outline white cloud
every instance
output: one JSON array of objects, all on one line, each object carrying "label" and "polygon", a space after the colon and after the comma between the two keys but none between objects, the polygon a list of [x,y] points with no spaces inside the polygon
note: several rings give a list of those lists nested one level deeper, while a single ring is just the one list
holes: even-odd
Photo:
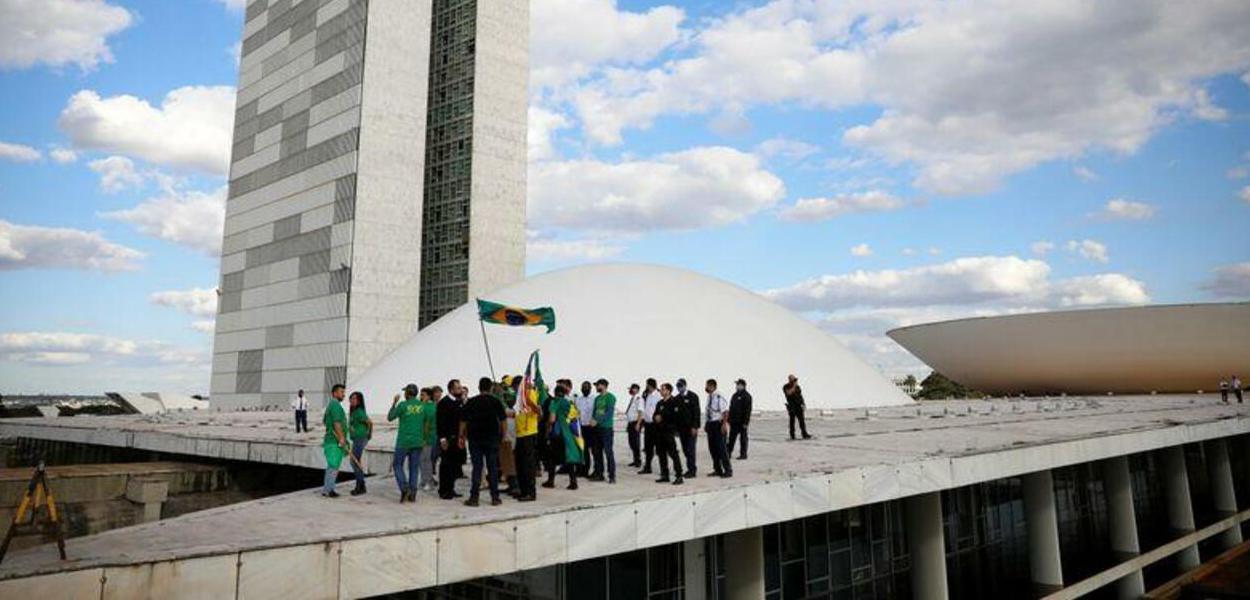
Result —
[{"label": "white cloud", "polygon": [[1240,165],[1229,168],[1226,172],[1226,177],[1235,180],[1250,177],[1250,165]]},{"label": "white cloud", "polygon": [[571,96],[590,139],[603,144],[619,143],[624,128],[645,128],[664,114],[715,114],[727,105],[749,110],[752,106],[789,103],[829,110],[868,104],[882,109],[875,121],[849,128],[842,139],[892,163],[910,163],[919,169],[914,185],[944,194],[983,193],[996,187],[1003,178],[1049,160],[1077,158],[1096,148],[1131,154],[1179,113],[1217,119],[1219,113],[1202,86],[1210,77],[1250,67],[1250,46],[1243,26],[1250,21],[1250,4],[1239,2],[1179,4],[1162,0],[1092,4],[1073,0],[1023,4],[1003,0],[977,3],[901,2],[808,2],[780,0],[712,20],[692,37],[691,52],[652,68],[614,68],[581,82]]},{"label": "white cloud", "polygon": [[24,69],[40,64],[56,67],[75,65],[84,71],[94,69],[101,63],[112,62],[113,57],[107,43],[107,38],[127,28],[133,21],[132,15],[125,9],[100,0],[4,0],[0,5],[0,69]]},{"label": "white cloud", "polygon": [[1201,287],[1213,296],[1221,298],[1250,298],[1250,262],[1242,262],[1217,268],[1213,278]]},{"label": "white cloud", "polygon": [[796,162],[820,152],[820,147],[803,141],[780,137],[775,137],[764,141],[756,146],[755,152],[765,158],[779,158]]},{"label": "white cloud", "polygon": [[552,139],[556,131],[570,127],[572,123],[565,115],[537,106],[531,105],[528,109],[528,128],[527,132],[528,154],[529,161],[540,161],[555,158],[556,154]]},{"label": "white cloud", "polygon": [[55,148],[49,151],[49,155],[53,160],[59,164],[70,164],[76,162],[78,158],[77,153],[72,150],[61,148]]},{"label": "white cloud", "polygon": [[132,208],[101,213],[100,217],[131,224],[142,234],[188,247],[212,256],[220,254],[224,222],[226,186],[208,192],[167,189],[160,195],[149,199]]},{"label": "white cloud", "polygon": [[904,201],[886,192],[878,190],[869,191],[830,198],[801,198],[793,205],[785,208],[779,213],[780,218],[787,221],[802,222],[822,221],[856,213],[891,211],[903,207]]},{"label": "white cloud", "polygon": [[873,252],[869,245],[865,243],[861,243],[851,247],[850,254],[857,257],[866,257],[871,256]]},{"label": "white cloud", "polygon": [[134,187],[140,187],[144,181],[144,176],[136,170],[134,162],[127,158],[119,156],[110,156],[105,158],[90,161],[87,166],[100,176],[100,189],[107,193],[116,193]]},{"label": "white cloud", "polygon": [[1068,241],[1066,246],[1068,251],[1074,253],[1078,254],[1085,259],[1100,263],[1107,263],[1109,259],[1107,251],[1107,247],[1103,243],[1093,240],[1085,239],[1087,240],[1072,240]]},{"label": "white cloud", "polygon": [[248,2],[248,0],[217,0],[229,10],[234,11],[241,11],[245,9]]},{"label": "white cloud", "polygon": [[1121,198],[1117,198],[1108,201],[1102,210],[1090,216],[1112,220],[1147,220],[1153,217],[1157,210],[1155,206],[1145,203],[1137,202]]},{"label": "white cloud", "polygon": [[1239,197],[1243,202],[1250,203],[1250,186],[1246,186],[1241,189],[1239,193]]},{"label": "white cloud", "polygon": [[208,334],[213,334],[215,331],[215,320],[208,319],[210,320],[198,320],[193,322],[191,326],[197,332]]},{"label": "white cloud", "polygon": [[1093,182],[1098,180],[1099,176],[1091,170],[1083,166],[1079,166],[1073,167],[1073,174],[1082,181],[1087,182]]},{"label": "white cloud", "polygon": [[62,131],[68,135],[76,148],[102,151],[136,157],[151,163],[221,175],[227,171],[231,141],[235,96],[234,88],[227,86],[188,86],[169,91],[158,108],[134,96],[124,95],[102,98],[96,91],[84,90],[74,94],[61,114],[58,123]]},{"label": "white cloud", "polygon": [[530,8],[531,26],[531,80],[539,87],[554,87],[583,75],[598,65],[625,65],[643,63],[679,41],[682,35],[680,25],[685,17],[684,10],[671,6],[657,6],[643,12],[619,11],[615,0],[539,0],[532,3]]},{"label": "white cloud", "polygon": [[529,195],[529,220],[547,227],[572,228],[586,231],[638,233],[699,229],[738,223],[759,212],[773,207],[785,195],[785,186],[779,178],[762,167],[757,156],[726,147],[697,147],[648,159],[608,163],[590,159],[535,163],[530,166]]},{"label": "white cloud", "polygon": [[1110,273],[1090,276],[1076,277],[1057,282],[1051,288],[1051,303],[1060,307],[1075,307],[1132,304],[1138,305],[1148,303],[1150,299],[1143,283],[1120,273]]},{"label": "white cloud", "polygon": [[216,290],[211,288],[193,288],[186,290],[174,290],[157,292],[150,295],[149,300],[155,304],[172,308],[195,317],[214,317],[217,310],[218,295]]},{"label": "white cloud", "polygon": [[0,160],[6,160],[16,162],[35,162],[42,158],[40,151],[32,147],[20,144],[9,143],[0,141]]},{"label": "white cloud", "polygon": [[0,355],[10,361],[47,366],[69,366],[90,363],[105,365],[144,366],[188,366],[205,364],[207,357],[204,351],[179,347],[158,341],[134,340],[85,333],[28,331],[0,333]]},{"label": "white cloud", "polygon": [[1035,255],[1040,256],[1045,256],[1055,248],[1055,244],[1052,242],[1043,240],[1035,242],[1030,245],[1031,252]]},{"label": "white cloud", "polygon": [[537,238],[527,241],[527,259],[539,262],[588,262],[599,261],[616,257],[624,251],[625,246],[606,242],[601,240],[587,239],[563,240],[547,238]]},{"label": "white cloud", "polygon": [[98,232],[91,232],[68,228],[56,228],[19,225],[0,219],[0,271],[21,269],[52,268],[110,271],[126,271],[138,269],[138,261],[145,256],[142,252],[108,241]]}]

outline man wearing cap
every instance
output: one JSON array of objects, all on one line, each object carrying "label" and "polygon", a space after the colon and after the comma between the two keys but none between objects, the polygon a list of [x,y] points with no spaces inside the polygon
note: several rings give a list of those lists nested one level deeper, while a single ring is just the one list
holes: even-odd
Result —
[{"label": "man wearing cap", "polygon": [[616,467],[614,453],[614,422],[616,399],[614,395],[608,391],[609,383],[606,379],[601,378],[594,383],[597,394],[594,399],[591,426],[594,432],[595,444],[592,446],[594,465],[589,481],[603,481],[606,463],[607,481],[611,484],[616,484]]},{"label": "man wearing cap", "polygon": [[705,390],[708,394],[704,413],[706,418],[704,427],[707,437],[707,444],[712,461],[714,475],[723,478],[733,477],[732,467],[730,463],[725,441],[729,426],[728,422],[730,405],[728,400],[718,391],[718,382],[714,379],[707,379]]},{"label": "man wearing cap", "polygon": [[727,454],[731,455],[739,438],[741,439],[741,449],[737,460],[746,460],[748,456],[748,427],[753,408],[752,406],[753,400],[751,395],[747,390],[747,382],[741,378],[736,381],[736,390],[730,401],[729,418],[729,424],[730,428],[727,446]]},{"label": "man wearing cap", "polygon": [[698,395],[687,388],[687,381],[683,378],[677,381],[677,394],[674,398],[684,412],[684,422],[686,426],[679,431],[682,450],[686,463],[687,469],[684,475],[685,478],[694,478],[697,474],[697,437],[699,429],[699,425],[702,421],[701,416],[701,409]]},{"label": "man wearing cap", "polygon": [[791,374],[783,388],[783,394],[785,398],[785,403],[789,418],[789,431],[791,440],[795,440],[795,423],[797,419],[803,440],[812,438],[807,431],[805,421],[805,402],[796,376]]}]

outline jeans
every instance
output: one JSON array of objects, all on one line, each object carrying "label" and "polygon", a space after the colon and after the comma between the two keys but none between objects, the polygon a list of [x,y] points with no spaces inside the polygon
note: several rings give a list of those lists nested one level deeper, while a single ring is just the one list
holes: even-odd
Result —
[{"label": "jeans", "polygon": [[628,443],[632,456],[632,467],[641,464],[641,433],[639,429],[640,425],[636,422],[632,422],[627,425],[627,435]]},{"label": "jeans", "polygon": [[748,457],[748,443],[749,439],[748,430],[748,426],[744,424],[731,424],[727,447],[727,453],[732,455],[737,439],[741,438],[741,449],[738,457],[744,459]]},{"label": "jeans", "polygon": [[593,447],[594,457],[594,467],[593,476],[603,477],[604,472],[605,458],[607,475],[610,480],[616,480],[616,467],[614,453],[614,430],[609,427],[593,427],[595,443]]},{"label": "jeans", "polygon": [[363,487],[365,482],[365,474],[361,469],[360,465],[363,465],[363,454],[369,440],[366,438],[352,439],[352,447],[351,451],[356,460],[352,462],[353,473],[358,487]]},{"label": "jeans", "polygon": [[441,449],[437,443],[428,448],[428,451],[423,451],[421,463],[421,486],[433,486],[436,480],[436,473],[435,466],[439,452]]},{"label": "jeans", "polygon": [[295,410],[295,420],[297,433],[302,432],[308,432],[307,410]]},{"label": "jeans", "polygon": [[697,452],[697,439],[695,434],[688,428],[681,430],[679,435],[683,455],[686,461],[687,471],[692,475],[697,473],[697,466],[696,462]]},{"label": "jeans", "polygon": [[[401,494],[407,491],[416,491],[419,482],[421,458],[423,448],[418,447],[414,448],[404,449],[395,448],[392,468]],[[406,459],[408,463],[408,476],[405,478],[404,464]]]},{"label": "jeans", "polygon": [[727,449],[725,443],[725,437],[723,427],[721,421],[710,421],[706,423],[705,428],[708,449],[712,459],[713,471],[718,474],[732,474],[732,467],[730,463]]},{"label": "jeans", "polygon": [[329,493],[335,491],[335,485],[337,481],[338,469],[326,468],[323,483],[323,493]]},{"label": "jeans", "polygon": [[470,498],[478,498],[480,491],[483,467],[485,467],[491,500],[498,499],[500,495],[498,486],[500,474],[499,455],[500,443],[474,443],[470,442],[469,448],[472,465],[471,475]]}]

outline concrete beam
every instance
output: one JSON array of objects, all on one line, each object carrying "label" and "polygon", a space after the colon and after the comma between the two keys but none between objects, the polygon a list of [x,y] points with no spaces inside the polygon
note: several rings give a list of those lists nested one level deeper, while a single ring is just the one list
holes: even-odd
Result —
[{"label": "concrete beam", "polygon": [[684,600],[705,600],[708,596],[706,571],[707,567],[705,539],[693,539],[683,542],[683,564],[685,593]]},{"label": "concrete beam", "polygon": [[[1206,441],[1204,445],[1207,458],[1208,475],[1215,510],[1222,514],[1229,514],[1236,513],[1238,508],[1232,471],[1229,458],[1227,444],[1224,439]],[[1229,528],[1220,537],[1220,545],[1222,549],[1227,550],[1239,545],[1243,542],[1241,528]]]},{"label": "concrete beam", "polygon": [[[1174,446],[1160,451],[1158,455],[1160,459],[1170,527],[1174,530],[1187,533],[1195,531],[1195,522],[1192,505],[1192,501],[1183,446]],[[1177,555],[1178,568],[1183,571],[1196,567],[1201,563],[1198,548],[1196,544],[1181,551]]]},{"label": "concrete beam", "polygon": [[726,568],[726,600],[758,600],[765,596],[763,540],[763,528],[756,527],[725,535],[724,541]]},{"label": "concrete beam", "polygon": [[1030,570],[1033,583],[1041,588],[1062,587],[1063,581],[1061,555],[1057,525],[1057,518],[1052,475],[1050,469],[1029,474],[1023,477],[1023,494],[1028,534]]},{"label": "concrete beam", "polygon": [[911,578],[913,597],[917,600],[947,600],[948,592],[941,492],[933,492],[904,499],[905,525],[912,563]]},{"label": "concrete beam", "polygon": [[[1103,461],[1102,468],[1106,492],[1108,516],[1112,551],[1123,556],[1136,556],[1140,551],[1135,510],[1129,466],[1127,457],[1117,457]],[[1136,570],[1117,582],[1117,595],[1123,600],[1135,599],[1145,593],[1144,580],[1141,570]]]}]

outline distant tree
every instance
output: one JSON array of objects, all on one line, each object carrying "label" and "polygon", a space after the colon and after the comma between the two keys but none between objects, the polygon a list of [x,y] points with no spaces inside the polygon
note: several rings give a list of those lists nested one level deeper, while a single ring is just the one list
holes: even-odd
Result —
[{"label": "distant tree", "polygon": [[934,370],[920,384],[920,390],[917,395],[917,399],[926,400],[958,399],[965,398],[977,398],[984,397],[983,393],[970,389]]}]

